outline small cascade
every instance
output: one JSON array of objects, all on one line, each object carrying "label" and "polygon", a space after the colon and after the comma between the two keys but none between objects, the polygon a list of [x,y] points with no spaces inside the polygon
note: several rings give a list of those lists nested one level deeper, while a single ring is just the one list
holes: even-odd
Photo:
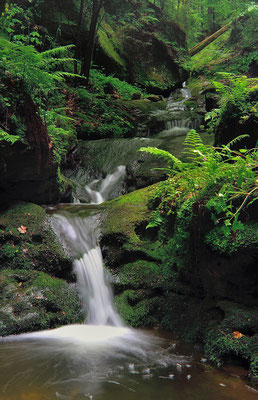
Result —
[{"label": "small cascade", "polygon": [[175,101],[173,97],[173,91],[167,101],[167,107],[166,107],[168,111],[174,111],[172,112],[180,111],[184,111],[186,110],[185,101],[186,101],[191,98],[191,91],[187,88],[186,87],[186,81],[185,83],[184,81],[183,86],[180,90],[183,98],[181,101]]},{"label": "small cascade", "polygon": [[92,216],[85,219],[69,213],[66,211],[59,214],[55,214],[53,217],[52,225],[61,242],[68,252],[74,259],[74,271],[76,275],[79,290],[83,308],[87,313],[86,323],[91,325],[116,326],[123,326],[122,322],[113,305],[113,297],[107,274],[104,267],[101,250],[97,242],[97,222],[96,218]]},{"label": "small cascade", "polygon": [[120,195],[122,191],[123,182],[126,175],[126,167],[123,165],[119,165],[116,169],[114,173],[108,175],[103,179],[96,179],[88,184],[81,184],[77,182],[74,182],[76,186],[73,202],[76,203],[82,203],[99,204],[105,201],[110,200]]},{"label": "small cascade", "polygon": [[167,101],[167,105],[166,109],[155,115],[160,119],[158,120],[164,121],[165,126],[165,130],[156,135],[161,138],[164,137],[171,137],[184,136],[188,133],[190,129],[199,129],[200,121],[198,115],[188,110],[185,104],[186,101],[191,98],[191,91],[186,87],[186,83],[184,81],[183,86],[180,90],[182,98],[182,100],[175,100],[175,94],[173,91]]}]

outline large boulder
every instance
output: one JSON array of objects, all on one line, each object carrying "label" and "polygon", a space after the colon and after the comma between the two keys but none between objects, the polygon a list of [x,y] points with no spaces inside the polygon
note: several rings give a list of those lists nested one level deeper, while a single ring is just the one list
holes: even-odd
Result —
[{"label": "large boulder", "polygon": [[[109,74],[115,72],[119,77],[147,88],[154,93],[162,93],[168,95],[172,87],[178,82],[182,82],[187,78],[188,74],[187,70],[183,67],[184,61],[188,57],[186,49],[185,38],[184,32],[174,23],[170,21],[168,29],[163,29],[161,24],[154,21],[143,21],[139,24],[132,25],[130,24],[113,26],[103,21],[97,37],[98,41],[95,58],[97,64],[102,65]],[[181,54],[176,50],[176,46],[180,46],[185,51]],[[173,44],[176,40],[177,45]]]}]

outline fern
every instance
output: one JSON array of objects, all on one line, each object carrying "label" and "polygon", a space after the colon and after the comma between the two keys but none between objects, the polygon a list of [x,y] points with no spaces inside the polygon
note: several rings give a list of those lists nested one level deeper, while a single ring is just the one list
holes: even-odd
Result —
[{"label": "fern", "polygon": [[65,55],[68,54],[69,51],[75,47],[73,44],[71,45],[61,46],[42,52],[41,54],[43,58],[55,56]]},{"label": "fern", "polygon": [[[61,64],[69,63],[73,61],[74,59],[67,57],[58,58],[54,58],[54,55],[66,55],[70,49],[74,47],[73,45],[60,47],[40,53],[32,46],[28,46],[13,43],[3,38],[0,38],[0,58],[2,61],[2,68],[14,77],[23,80],[28,90],[36,97],[40,91],[47,94],[56,88],[56,82],[61,82],[65,80],[65,78],[82,78],[78,75],[62,71],[53,71],[53,69]],[[35,94],[35,87],[39,90]]]},{"label": "fern", "polygon": [[164,220],[164,219],[161,215],[159,209],[157,209],[153,212],[152,217],[150,222],[146,227],[146,229],[153,228],[160,226]]},{"label": "fern", "polygon": [[192,128],[187,134],[185,139],[183,143],[184,144],[184,148],[183,152],[191,162],[199,162],[205,160],[208,152],[209,152],[209,146],[204,145],[202,140],[199,134],[193,129]]},{"label": "fern", "polygon": [[137,151],[146,152],[156,157],[156,158],[160,158],[166,161],[170,164],[170,166],[176,167],[179,170],[182,163],[179,159],[167,151],[163,150],[153,147],[142,147]]},{"label": "fern", "polygon": [[250,136],[246,134],[242,134],[244,135],[240,135],[235,138],[228,143],[227,142],[226,147],[230,148],[236,143],[240,141],[245,138],[249,138]]},{"label": "fern", "polygon": [[9,142],[9,143],[13,144],[17,141],[21,139],[20,136],[16,135],[11,135],[9,134],[5,131],[1,129],[0,130],[0,142],[3,141]]}]

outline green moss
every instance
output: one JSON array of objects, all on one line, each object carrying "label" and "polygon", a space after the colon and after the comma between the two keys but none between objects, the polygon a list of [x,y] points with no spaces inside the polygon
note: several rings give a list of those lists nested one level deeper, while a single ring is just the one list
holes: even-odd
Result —
[{"label": "green moss", "polygon": [[99,44],[108,57],[109,57],[117,63],[124,68],[126,67],[126,63],[124,59],[125,58],[122,58],[117,47],[118,41],[118,40],[114,31],[111,27],[111,26],[103,22],[101,27],[98,31],[98,40]]},{"label": "green moss", "polygon": [[125,290],[120,296],[116,296],[115,301],[119,312],[125,323],[129,325],[134,327],[145,326],[155,326],[158,322],[158,316],[161,300],[159,297],[150,297],[151,293],[145,290]]},{"label": "green moss", "polygon": [[68,285],[64,280],[51,277],[43,272],[19,270],[3,270],[0,274],[0,306],[1,310],[0,315],[0,336],[57,327],[61,325],[79,322],[82,322],[83,318],[81,311],[79,298],[76,290]]},{"label": "green moss", "polygon": [[212,250],[219,252],[221,254],[231,255],[236,252],[240,249],[244,249],[253,248],[257,247],[258,241],[258,223],[246,223],[241,230],[236,231],[234,234],[230,233],[226,236],[224,232],[223,227],[216,227],[207,234],[205,239],[206,243],[210,246]]},{"label": "green moss", "polygon": [[256,354],[252,359],[250,366],[250,370],[251,378],[252,378],[256,381],[258,381],[258,353],[256,349]]},{"label": "green moss", "polygon": [[123,265],[119,273],[120,285],[132,288],[151,288],[160,287],[160,283],[162,278],[161,273],[161,268],[155,263],[142,260],[135,261],[137,262]]},{"label": "green moss", "polygon": [[[30,270],[35,269],[41,270],[55,275],[71,277],[71,264],[57,240],[56,236],[50,226],[44,209],[37,205],[29,203],[19,203],[12,206],[6,211],[0,214],[0,244],[1,250],[0,257],[1,269],[6,268],[15,269],[17,268]],[[18,228],[25,227],[24,231],[20,232]]]},{"label": "green moss", "polygon": [[137,246],[143,246],[143,242],[137,234],[135,228],[148,220],[150,213],[148,209],[148,200],[156,185],[138,190],[108,202],[104,205],[106,213],[103,223],[103,234],[114,234],[119,233],[128,238],[127,247],[128,250],[133,248],[135,250]]}]

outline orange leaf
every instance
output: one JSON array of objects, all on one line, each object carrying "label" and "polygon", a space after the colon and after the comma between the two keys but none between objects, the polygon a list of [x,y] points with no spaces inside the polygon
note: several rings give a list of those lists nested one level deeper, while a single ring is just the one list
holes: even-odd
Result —
[{"label": "orange leaf", "polygon": [[62,314],[65,315],[66,314],[65,311],[62,311]]},{"label": "orange leaf", "polygon": [[233,333],[233,337],[238,339],[242,337],[243,336],[245,336],[243,334],[238,331],[234,331]]},{"label": "orange leaf", "polygon": [[20,226],[22,227],[17,228],[18,230],[21,234],[25,234],[27,231],[27,227],[22,225]]},{"label": "orange leaf", "polygon": [[21,281],[18,285],[18,287],[21,287],[23,283]]}]

